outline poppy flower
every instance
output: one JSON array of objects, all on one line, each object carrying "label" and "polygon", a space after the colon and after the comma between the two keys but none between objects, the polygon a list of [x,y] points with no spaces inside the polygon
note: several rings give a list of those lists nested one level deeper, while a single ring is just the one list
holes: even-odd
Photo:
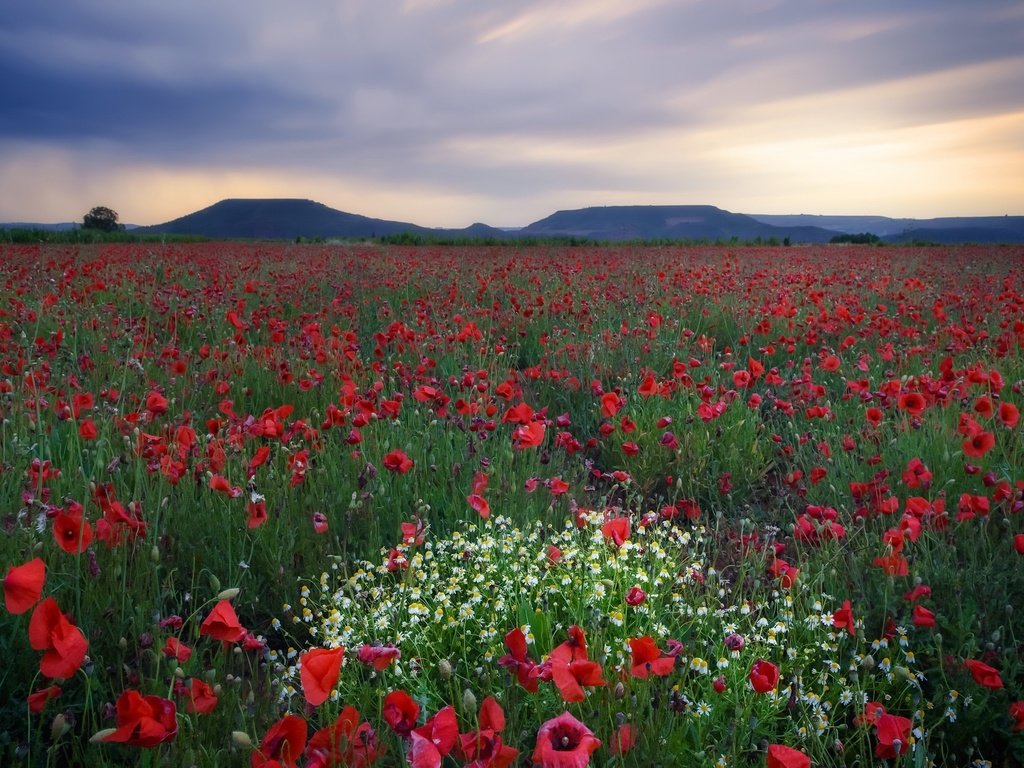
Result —
[{"label": "poppy flower", "polygon": [[117,730],[103,737],[100,741],[111,743],[120,743],[142,748],[151,748],[175,738],[178,728],[175,704],[170,700],[153,695],[145,696],[134,690],[125,690],[116,702],[116,718]]},{"label": "poppy flower", "polygon": [[545,423],[538,421],[532,421],[528,423],[521,425],[515,429],[512,436],[513,442],[513,446],[516,450],[520,450],[537,447],[543,443],[546,430]]},{"label": "poppy flower", "polygon": [[1014,732],[1024,731],[1024,701],[1016,701],[1009,706],[1009,713],[1014,722],[1014,723],[1011,729]]},{"label": "poppy flower", "polygon": [[182,642],[175,636],[168,637],[162,650],[163,654],[169,658],[172,658],[183,664],[188,661],[192,654],[192,648]]},{"label": "poppy flower", "polygon": [[71,512],[61,511],[54,517],[52,525],[53,533],[57,544],[66,552],[70,554],[80,553],[86,549],[93,540],[93,529],[90,523],[84,519],[81,513],[76,514]]},{"label": "poppy flower", "polygon": [[36,558],[22,565],[10,567],[3,580],[3,585],[5,604],[7,611],[16,615],[25,613],[37,603],[40,598],[45,581],[46,569],[44,561],[40,558]]},{"label": "poppy flower", "polygon": [[236,613],[229,600],[220,600],[202,623],[200,627],[200,635],[210,637],[225,642],[237,642],[245,636],[245,630],[240,623]]},{"label": "poppy flower", "polygon": [[393,646],[372,646],[364,643],[357,651],[357,657],[360,662],[377,670],[380,671],[386,668],[394,661],[401,657],[401,653],[399,649]]},{"label": "poppy flower", "polygon": [[518,756],[518,750],[503,743],[500,734],[505,728],[505,716],[500,704],[491,696],[487,696],[480,707],[478,717],[478,730],[460,734],[457,746],[460,759],[466,761],[466,768],[506,768],[512,764]]},{"label": "poppy flower", "polygon": [[604,537],[614,543],[617,547],[621,546],[630,536],[630,524],[628,518],[624,517],[616,517],[603,524],[601,530]]},{"label": "poppy flower", "polygon": [[998,689],[1003,687],[1003,683],[997,670],[990,666],[982,662],[968,658],[964,663],[972,675],[976,683],[984,687],[992,689]]},{"label": "poppy flower", "polygon": [[617,755],[622,755],[627,753],[632,750],[637,741],[636,730],[631,723],[623,723],[612,735],[609,746],[610,754]]},{"label": "poppy flower", "polygon": [[378,749],[376,733],[368,722],[360,722],[361,717],[357,709],[350,705],[346,705],[339,714],[334,723],[316,731],[310,739],[306,747],[306,768],[331,768],[335,766],[368,766],[373,764],[382,750]]},{"label": "poppy flower", "polygon": [[401,449],[396,449],[391,451],[383,457],[383,464],[385,468],[392,472],[399,474],[406,474],[413,468],[414,462]]},{"label": "poppy flower", "polygon": [[443,757],[449,754],[456,743],[459,733],[455,710],[452,706],[448,705],[437,712],[422,726],[413,730],[410,734],[410,742],[407,756],[412,768],[439,768]]},{"label": "poppy flower", "polygon": [[766,693],[775,689],[779,683],[780,673],[778,668],[775,664],[759,658],[753,665],[749,674],[749,680],[756,693]]},{"label": "poppy flower", "polygon": [[46,688],[29,695],[27,701],[30,711],[34,714],[38,714],[42,712],[49,701],[60,696],[63,690],[57,685],[51,685]]},{"label": "poppy flower", "polygon": [[962,448],[965,455],[972,458],[981,458],[993,448],[995,444],[995,436],[990,432],[984,431],[980,431],[963,441]]},{"label": "poppy flower", "polygon": [[909,750],[909,737],[913,722],[907,718],[886,713],[882,713],[875,719],[874,724],[876,731],[876,741],[875,756],[882,758],[895,758]]},{"label": "poppy flower", "polygon": [[625,600],[627,604],[634,607],[643,604],[647,597],[647,593],[637,585],[635,585],[629,589],[625,597]]},{"label": "poppy flower", "polygon": [[404,738],[415,728],[420,712],[420,706],[403,690],[399,689],[388,693],[384,700],[382,714],[385,721],[394,732]]},{"label": "poppy flower", "polygon": [[246,524],[248,529],[255,529],[264,523],[268,518],[265,499],[259,499],[257,500],[248,502],[246,509],[247,515],[247,519]]},{"label": "poppy flower", "polygon": [[779,744],[769,744],[767,751],[767,768],[810,768],[811,764],[810,757],[802,752],[793,748]]},{"label": "poppy flower", "polygon": [[1000,403],[998,410],[998,419],[1004,426],[1011,429],[1016,428],[1020,420],[1020,413],[1017,406],[1009,402],[1004,401]]},{"label": "poppy flower", "polygon": [[188,692],[188,698],[187,711],[191,714],[207,715],[212,713],[216,707],[218,700],[213,688],[199,678],[192,678]]},{"label": "poppy flower", "polygon": [[930,610],[920,605],[915,605],[912,614],[912,622],[916,627],[927,628],[931,628],[935,626],[935,614]]},{"label": "poppy flower", "polygon": [[482,496],[478,494],[471,494],[467,496],[467,502],[472,509],[479,514],[481,518],[488,519],[490,515],[490,509],[489,502]]},{"label": "poppy flower", "polygon": [[345,648],[340,647],[332,649],[316,648],[300,654],[301,669],[300,676],[302,690],[308,704],[314,707],[318,706],[327,700],[337,683],[344,657]]},{"label": "poppy flower", "polygon": [[602,676],[601,666],[597,662],[586,660],[579,660],[568,662],[558,659],[550,660],[553,681],[564,701],[569,702],[579,702],[585,700],[583,686],[592,687],[600,687],[608,685]]},{"label": "poppy flower", "polygon": [[589,763],[590,755],[601,745],[601,741],[594,737],[593,732],[569,713],[565,712],[557,717],[545,722],[538,731],[536,746],[532,756],[532,762],[546,768],[585,768]]},{"label": "poppy flower", "polygon": [[1014,547],[1016,552],[1020,555],[1024,555],[1024,534],[1016,534],[1014,537]]},{"label": "poppy flower", "polygon": [[31,617],[28,630],[30,645],[34,650],[45,651],[40,663],[40,671],[46,677],[64,679],[71,678],[79,668],[84,660],[88,647],[87,641],[80,629],[69,621],[60,610],[54,598],[48,597],[36,605]]},{"label": "poppy flower", "polygon": [[528,656],[526,636],[521,629],[517,627],[507,633],[504,638],[504,643],[509,653],[498,659],[498,665],[515,673],[519,684],[529,692],[533,693],[537,692],[539,683],[537,677],[531,674],[536,665],[535,661]]},{"label": "poppy flower", "polygon": [[301,716],[288,714],[273,724],[266,732],[258,748],[251,755],[251,768],[297,768],[297,760],[302,754],[305,747],[308,729],[307,723]]},{"label": "poppy flower", "polygon": [[630,639],[629,643],[631,651],[631,676],[642,679],[650,675],[665,676],[671,673],[675,666],[676,659],[675,655],[663,655],[651,636],[642,636],[642,637]]},{"label": "poppy flower", "polygon": [[553,649],[550,654],[550,658],[567,662],[589,659],[585,634],[578,625],[572,625],[567,629],[568,638]]},{"label": "poppy flower", "polygon": [[833,613],[833,626],[839,629],[846,629],[850,636],[856,636],[856,631],[855,622],[850,601],[845,599],[841,608]]}]

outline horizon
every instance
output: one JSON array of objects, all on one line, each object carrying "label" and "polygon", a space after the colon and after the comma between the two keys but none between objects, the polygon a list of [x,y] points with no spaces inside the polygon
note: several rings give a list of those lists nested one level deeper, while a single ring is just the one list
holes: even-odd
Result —
[{"label": "horizon", "polygon": [[752,215],[879,216],[897,219],[1023,215],[1024,203],[1024,8],[991,0],[975,3],[870,0],[856,5],[744,0],[728,7],[708,2],[569,0],[556,6],[536,0],[490,8],[465,0],[318,1],[298,14],[269,2],[231,0],[212,8],[193,0],[170,6],[100,2],[81,7],[59,0],[12,8],[0,37],[4,114],[0,119],[0,222],[74,223],[96,204],[117,210],[123,223],[146,226],[164,223],[230,198],[311,199],[340,211],[440,228],[461,228],[476,222],[519,228],[561,210],[620,205],[708,205]]}]

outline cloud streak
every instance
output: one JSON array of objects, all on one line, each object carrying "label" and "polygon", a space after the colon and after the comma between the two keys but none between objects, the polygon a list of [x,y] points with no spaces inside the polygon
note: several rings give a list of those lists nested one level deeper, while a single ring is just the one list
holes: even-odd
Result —
[{"label": "cloud streak", "polygon": [[451,227],[482,220],[501,225],[524,224],[557,208],[613,203],[709,203],[744,211],[930,215],[1024,212],[1024,125],[1024,15],[1005,2],[835,2],[740,0],[736,3],[590,0],[490,4],[466,0],[307,1],[299,7],[262,0],[165,4],[144,0],[101,0],[90,4],[46,0],[11,11],[0,34],[0,100],[0,220],[77,218],[93,204],[109,204],[135,223],[156,223],[230,196],[304,196],[355,212]]}]

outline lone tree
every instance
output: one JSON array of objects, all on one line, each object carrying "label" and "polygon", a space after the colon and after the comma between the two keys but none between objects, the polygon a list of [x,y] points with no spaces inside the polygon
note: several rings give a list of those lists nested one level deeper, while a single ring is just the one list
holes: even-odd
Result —
[{"label": "lone tree", "polygon": [[118,223],[118,213],[111,209],[103,206],[98,206],[91,209],[83,218],[83,228],[90,229],[95,229],[110,232],[124,229],[124,225]]}]

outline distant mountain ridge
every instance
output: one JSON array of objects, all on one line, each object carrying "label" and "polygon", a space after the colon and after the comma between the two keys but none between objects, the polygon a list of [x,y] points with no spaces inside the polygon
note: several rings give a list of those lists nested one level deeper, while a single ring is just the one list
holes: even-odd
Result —
[{"label": "distant mountain ridge", "polygon": [[[459,229],[432,228],[406,222],[373,218],[337,210],[312,200],[257,198],[253,199],[227,199],[203,209],[161,224],[133,228],[133,233],[195,235],[215,239],[250,239],[293,240],[299,238],[333,238],[352,239],[408,235],[415,237],[446,239],[465,238],[513,241],[520,238],[566,237],[602,241],[656,240],[697,241],[761,240],[767,242],[826,243],[839,234],[876,233],[886,242],[929,241],[943,243],[1024,243],[1024,216],[939,218],[930,220],[896,219],[880,216],[766,215],[735,213],[709,205],[662,205],[608,206],[561,210],[519,229],[501,229],[480,223]],[[77,225],[31,225],[36,227],[65,228]],[[11,228],[24,225],[0,225]]]}]

